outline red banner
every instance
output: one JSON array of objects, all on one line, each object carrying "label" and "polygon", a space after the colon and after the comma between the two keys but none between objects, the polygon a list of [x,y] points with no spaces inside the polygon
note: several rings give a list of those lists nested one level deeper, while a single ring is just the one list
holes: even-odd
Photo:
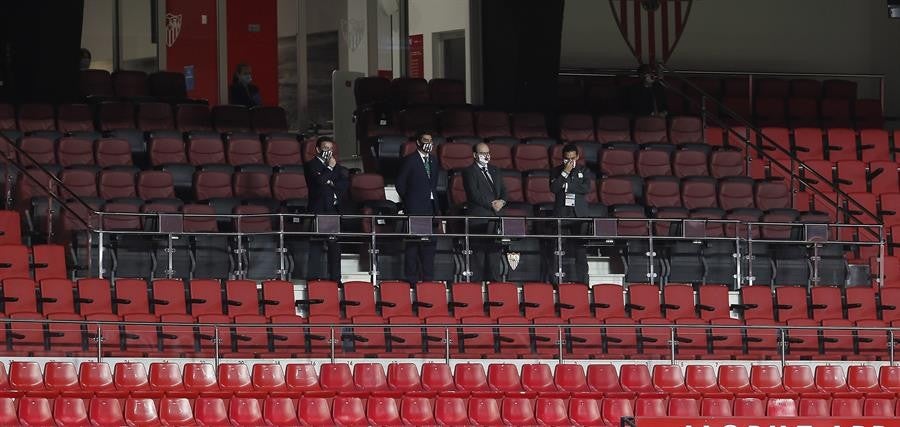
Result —
[{"label": "red banner", "polygon": [[424,39],[422,34],[408,35],[409,78],[424,78]]},{"label": "red banner", "polygon": [[883,417],[738,417],[635,417],[636,427],[900,427],[900,419]]}]

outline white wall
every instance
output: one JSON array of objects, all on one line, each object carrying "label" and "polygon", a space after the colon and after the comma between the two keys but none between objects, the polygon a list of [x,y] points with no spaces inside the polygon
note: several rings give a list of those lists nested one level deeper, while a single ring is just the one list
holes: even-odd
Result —
[{"label": "white wall", "polygon": [[[683,37],[668,63],[671,68],[712,70],[882,74],[887,76],[888,114],[900,114],[900,49],[896,46],[900,37],[900,20],[889,20],[885,0],[695,0]],[[635,63],[613,20],[608,2],[595,0],[566,0],[562,40],[561,67],[633,67]],[[861,96],[874,96],[875,86],[860,84]]]},{"label": "white wall", "polygon": [[92,57],[92,68],[113,71],[113,46],[112,42],[113,12],[114,0],[91,0],[84,3],[82,38],[81,46],[91,51]]},{"label": "white wall", "polygon": [[423,34],[423,46],[424,78],[428,80],[434,76],[433,63],[433,37],[434,33],[463,30],[465,32],[466,44],[467,82],[466,83],[467,99],[471,101],[472,97],[470,84],[473,80],[471,63],[469,16],[469,0],[409,0],[408,7],[408,31],[409,35]]}]

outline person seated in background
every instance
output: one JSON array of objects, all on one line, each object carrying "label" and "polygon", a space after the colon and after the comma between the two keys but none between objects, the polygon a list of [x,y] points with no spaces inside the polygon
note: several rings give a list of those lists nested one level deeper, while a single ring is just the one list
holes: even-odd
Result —
[{"label": "person seated in background", "polygon": [[92,55],[89,50],[85,48],[80,48],[80,70],[85,70],[90,69],[91,64],[92,60]]},{"label": "person seated in background", "polygon": [[235,71],[229,91],[229,103],[233,105],[243,105],[247,107],[252,107],[261,105],[261,99],[259,89],[256,85],[252,83],[251,67],[246,64],[238,64]]},{"label": "person seated in background", "polygon": [[660,82],[661,78],[650,64],[642,64],[637,71],[640,81],[628,89],[627,96],[627,104],[631,113],[635,116],[658,116],[665,117],[667,113],[667,107],[665,89]]}]

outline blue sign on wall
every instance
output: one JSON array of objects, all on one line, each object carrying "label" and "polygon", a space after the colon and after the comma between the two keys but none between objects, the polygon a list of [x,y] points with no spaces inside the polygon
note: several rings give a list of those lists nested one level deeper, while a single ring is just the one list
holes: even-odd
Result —
[{"label": "blue sign on wall", "polygon": [[194,65],[189,65],[184,67],[184,74],[186,89],[189,92],[195,89],[194,71]]}]

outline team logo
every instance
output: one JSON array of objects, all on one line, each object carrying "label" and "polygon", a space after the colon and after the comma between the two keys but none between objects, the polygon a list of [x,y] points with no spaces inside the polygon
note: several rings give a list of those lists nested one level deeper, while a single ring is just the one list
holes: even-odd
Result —
[{"label": "team logo", "polygon": [[693,0],[609,0],[613,17],[621,33],[633,55],[641,64],[666,63],[672,54],[680,39],[689,17]]},{"label": "team logo", "polygon": [[507,260],[509,265],[512,270],[515,270],[519,264],[520,260],[520,253],[514,252],[508,252],[506,255]]},{"label": "team logo", "polygon": [[166,14],[167,43],[167,47],[172,47],[175,43],[179,37],[182,26],[182,15]]}]

